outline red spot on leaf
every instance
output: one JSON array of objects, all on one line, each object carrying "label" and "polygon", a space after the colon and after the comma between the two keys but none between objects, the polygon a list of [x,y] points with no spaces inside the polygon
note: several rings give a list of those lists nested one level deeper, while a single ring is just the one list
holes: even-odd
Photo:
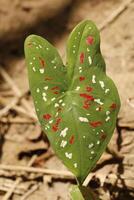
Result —
[{"label": "red spot on leaf", "polygon": [[[61,89],[57,86],[53,87],[52,86],[51,90],[59,90]],[[59,94],[59,91],[55,91],[52,93],[56,94]]]},{"label": "red spot on leaf", "polygon": [[45,81],[48,81],[53,79],[50,77],[45,77]]},{"label": "red spot on leaf", "polygon": [[79,78],[80,82],[81,81],[85,80],[85,78],[86,77],[82,76],[80,77]]},{"label": "red spot on leaf", "polygon": [[51,117],[51,115],[49,114],[44,114],[43,117],[45,120],[49,120]]},{"label": "red spot on leaf", "polygon": [[89,95],[85,93],[81,93],[80,96],[87,99],[91,101],[94,100],[94,97]]},{"label": "red spot on leaf", "polygon": [[58,129],[58,128],[55,124],[53,127],[52,125],[52,129],[55,133]]},{"label": "red spot on leaf", "polygon": [[50,89],[52,90],[57,90],[61,89],[57,86],[55,86]]},{"label": "red spot on leaf", "polygon": [[117,105],[114,103],[109,107],[112,109],[116,109]]},{"label": "red spot on leaf", "polygon": [[69,141],[70,144],[73,144],[74,143],[74,139],[75,139],[74,135],[72,135]]},{"label": "red spot on leaf", "polygon": [[87,110],[88,108],[89,110],[90,104],[85,104],[84,103],[83,108]]},{"label": "red spot on leaf", "polygon": [[55,91],[52,93],[56,94],[59,94],[59,91]]},{"label": "red spot on leaf", "polygon": [[103,125],[102,124],[102,122],[100,121],[93,121],[95,122],[90,122],[90,125],[95,128],[96,127]]},{"label": "red spot on leaf", "polygon": [[100,105],[98,108],[98,111],[101,111],[102,109],[102,107]]},{"label": "red spot on leaf", "polygon": [[32,47],[32,43],[30,41],[27,45],[30,47]]},{"label": "red spot on leaf", "polygon": [[89,100],[87,98],[84,102],[83,108],[85,109],[89,109],[90,105]]},{"label": "red spot on leaf", "polygon": [[52,130],[56,132],[57,130],[58,132],[58,127],[62,119],[61,118],[57,118],[56,121],[56,123],[52,126]]},{"label": "red spot on leaf", "polygon": [[94,89],[92,87],[88,86],[87,85],[86,90],[88,92],[90,92]]},{"label": "red spot on leaf", "polygon": [[59,107],[57,110],[59,112],[63,109]]},{"label": "red spot on leaf", "polygon": [[84,61],[84,56],[85,58],[83,51],[80,55],[80,63],[82,64]]},{"label": "red spot on leaf", "polygon": [[101,133],[100,135],[100,139],[103,140],[105,140],[107,136],[106,135],[105,133]]},{"label": "red spot on leaf", "polygon": [[57,118],[56,123],[56,125],[60,125],[58,124],[60,123],[62,119],[61,118]]},{"label": "red spot on leaf", "polygon": [[86,40],[86,42],[88,45],[92,45],[94,41],[94,38],[92,36],[88,36]]},{"label": "red spot on leaf", "polygon": [[45,63],[44,58],[43,60],[40,56],[39,58],[41,66],[41,67],[45,67]]}]

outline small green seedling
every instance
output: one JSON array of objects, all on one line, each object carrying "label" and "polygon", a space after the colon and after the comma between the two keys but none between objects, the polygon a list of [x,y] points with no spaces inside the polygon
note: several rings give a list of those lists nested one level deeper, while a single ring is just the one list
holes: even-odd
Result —
[{"label": "small green seedling", "polygon": [[43,130],[47,135],[52,146],[57,155],[75,176],[79,184],[82,185],[82,184],[89,173],[94,167],[108,144],[115,128],[117,115],[120,108],[120,101],[117,89],[113,82],[106,74],[106,66],[100,50],[100,37],[98,29],[92,21],[86,20],[76,26],[70,35],[67,45],[67,62],[65,67],[60,56],[55,47],[51,45],[48,41],[39,36],[31,35],[25,40],[25,52],[28,69],[28,74],[30,87],[37,115]]}]

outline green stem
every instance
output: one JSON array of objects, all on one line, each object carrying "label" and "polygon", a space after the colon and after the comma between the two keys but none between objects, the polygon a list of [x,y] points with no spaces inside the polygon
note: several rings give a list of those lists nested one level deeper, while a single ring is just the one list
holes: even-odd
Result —
[{"label": "green stem", "polygon": [[74,185],[71,187],[70,193],[71,197],[71,200],[99,200],[99,197],[98,199],[95,193],[94,195],[94,193],[89,187]]}]

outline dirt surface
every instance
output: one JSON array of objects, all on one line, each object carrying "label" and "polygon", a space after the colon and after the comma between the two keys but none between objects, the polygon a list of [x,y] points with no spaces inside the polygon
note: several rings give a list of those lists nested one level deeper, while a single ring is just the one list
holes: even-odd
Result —
[{"label": "dirt surface", "polygon": [[[27,73],[24,58],[23,50],[24,36],[34,33],[44,36],[58,48],[65,61],[65,46],[69,33],[78,22],[84,19],[92,19],[100,27],[106,23],[106,26],[101,31],[101,47],[107,66],[107,73],[114,81],[118,88],[121,99],[121,108],[117,122],[117,127],[107,150],[102,156],[96,167],[87,179],[88,185],[99,195],[100,199],[107,200],[130,200],[134,199],[134,89],[134,38],[133,36],[134,28],[133,24],[134,20],[134,1],[130,0],[126,8],[118,15],[114,19],[114,13],[123,7],[124,3],[128,2],[127,0],[92,0],[62,1],[58,0],[44,1],[16,1],[14,0],[10,10],[9,1],[0,0],[1,5],[0,12],[0,29],[0,108],[0,195],[0,199],[7,200],[7,199],[18,200],[69,200],[69,188],[71,184],[75,182],[74,178],[70,175],[65,174],[61,176],[53,174],[53,170],[68,172],[59,159],[55,156],[45,135],[41,130],[35,115],[32,100],[29,91]],[[15,170],[15,166],[31,166],[43,169],[52,169],[50,176],[40,171],[35,172],[22,170]],[[5,170],[8,165],[13,165],[13,170]],[[108,24],[107,19],[112,16],[113,20]],[[16,5],[19,8],[16,12]],[[1,164],[5,165],[1,169]],[[51,13],[54,8],[54,14]],[[16,185],[11,191],[15,183]],[[23,12],[20,7],[24,9]]]},{"label": "dirt surface", "polygon": [[12,2],[9,0],[1,0],[0,3],[1,4],[0,11],[0,40],[3,41],[3,45],[6,42],[10,42],[25,36],[26,33],[30,31],[33,27],[34,26],[41,23],[43,24],[44,21],[49,19],[53,17],[59,12],[65,8],[71,1],[72,0],[48,0],[50,1],[44,0],[38,0],[40,1],[32,0],[22,0],[24,1],[16,0],[12,0]]}]

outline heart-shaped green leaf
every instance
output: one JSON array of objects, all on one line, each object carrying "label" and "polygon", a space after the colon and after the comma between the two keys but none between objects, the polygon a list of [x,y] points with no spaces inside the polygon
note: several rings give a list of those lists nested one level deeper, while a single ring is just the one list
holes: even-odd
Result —
[{"label": "heart-shaped green leaf", "polygon": [[25,52],[28,69],[28,73],[31,92],[33,97],[37,115],[41,124],[42,128],[47,135],[53,148],[58,156],[64,163],[76,176],[80,183],[82,183],[104,151],[111,137],[115,127],[116,119],[120,106],[119,96],[116,88],[112,80],[105,74],[105,63],[100,51],[100,38],[98,29],[93,22],[87,20],[78,24],[69,37],[67,48],[67,64],[65,67],[56,49],[46,40],[36,35],[32,35],[27,38],[25,42]]}]

